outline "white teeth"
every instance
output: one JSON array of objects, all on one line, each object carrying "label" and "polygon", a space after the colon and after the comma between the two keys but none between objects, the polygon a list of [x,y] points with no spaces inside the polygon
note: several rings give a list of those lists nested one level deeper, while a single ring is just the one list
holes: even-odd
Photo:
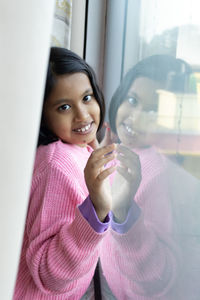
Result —
[{"label": "white teeth", "polygon": [[136,134],[134,130],[133,130],[127,125],[125,126],[127,131],[132,134],[135,135]]},{"label": "white teeth", "polygon": [[85,127],[75,130],[79,132],[84,132],[88,130],[89,130],[89,129],[91,126],[91,124],[86,125]]},{"label": "white teeth", "polygon": [[127,124],[126,126],[126,130],[129,132],[133,131],[132,130]]}]

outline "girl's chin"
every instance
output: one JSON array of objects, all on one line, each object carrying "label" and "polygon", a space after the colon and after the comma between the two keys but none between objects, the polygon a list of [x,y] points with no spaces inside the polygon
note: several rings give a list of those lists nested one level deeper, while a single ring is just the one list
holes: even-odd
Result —
[{"label": "girl's chin", "polygon": [[89,135],[91,136],[86,136],[81,139],[79,141],[78,140],[76,144],[84,146],[91,145],[96,141],[96,135]]},{"label": "girl's chin", "polygon": [[77,145],[81,147],[84,147],[88,145],[94,141],[96,137],[97,136],[93,137],[94,136],[90,137],[85,136],[85,137],[73,139],[69,140],[70,139],[60,139],[65,143]]}]

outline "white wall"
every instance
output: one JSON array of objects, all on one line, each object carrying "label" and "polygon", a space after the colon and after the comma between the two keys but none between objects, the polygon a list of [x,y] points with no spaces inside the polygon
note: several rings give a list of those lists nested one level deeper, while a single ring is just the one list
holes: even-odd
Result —
[{"label": "white wall", "polygon": [[4,300],[10,300],[12,297],[20,250],[25,217],[30,184],[33,161],[38,129],[46,68],[54,8],[54,0],[23,0],[19,1],[13,0],[9,1],[5,0],[0,0],[0,43],[1,47],[0,54],[0,135],[1,142],[0,147],[0,235],[1,239],[0,246],[0,298]]}]

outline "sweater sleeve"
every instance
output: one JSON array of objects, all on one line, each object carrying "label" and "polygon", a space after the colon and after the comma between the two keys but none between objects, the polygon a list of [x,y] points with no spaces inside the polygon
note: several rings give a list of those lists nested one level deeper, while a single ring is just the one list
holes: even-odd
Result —
[{"label": "sweater sleeve", "polygon": [[98,217],[95,210],[90,198],[90,196],[89,195],[79,207],[79,209],[84,218],[86,219],[94,230],[99,233],[106,231],[108,229],[110,222],[110,217],[111,213],[109,212],[104,221],[105,222],[101,222]]},{"label": "sweater sleeve", "polygon": [[82,294],[87,288],[92,278],[99,255],[99,245],[106,233],[97,233],[93,229],[82,215],[77,207],[83,200],[83,196],[79,190],[79,186],[75,183],[72,183],[59,168],[50,166],[51,168],[46,169],[41,176],[35,179],[32,187],[31,200],[26,225],[28,240],[26,255],[27,264],[35,284],[42,293],[50,295],[57,295],[64,294],[66,298],[81,291]]}]

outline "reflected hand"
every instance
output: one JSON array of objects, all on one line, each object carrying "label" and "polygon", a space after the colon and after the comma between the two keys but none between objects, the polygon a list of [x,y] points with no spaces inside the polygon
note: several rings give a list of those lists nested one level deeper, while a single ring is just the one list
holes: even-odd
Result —
[{"label": "reflected hand", "polygon": [[138,155],[124,145],[120,144],[121,145],[117,145],[117,160],[121,163],[117,168],[117,172],[114,179],[112,186],[112,190],[113,202],[112,210],[116,218],[119,222],[123,222],[126,218],[129,209],[140,184],[141,180],[141,168],[140,161]]}]

